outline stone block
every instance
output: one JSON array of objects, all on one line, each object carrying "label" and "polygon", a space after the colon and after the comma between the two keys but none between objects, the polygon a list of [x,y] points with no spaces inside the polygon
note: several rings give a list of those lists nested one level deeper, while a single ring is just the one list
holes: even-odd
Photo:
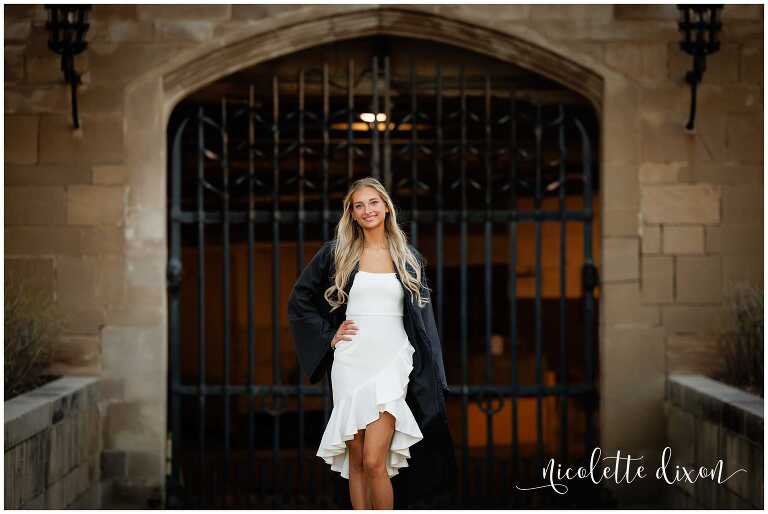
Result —
[{"label": "stone block", "polygon": [[641,234],[641,250],[643,254],[656,254],[661,253],[661,225],[642,225]]},{"label": "stone block", "polygon": [[603,183],[601,193],[603,198],[605,211],[616,209],[636,209],[639,205],[638,168],[633,165],[612,165],[609,171],[603,174],[602,179]]},{"label": "stone block", "polygon": [[720,233],[721,253],[724,255],[744,255],[762,258],[763,250],[763,238],[762,215],[758,221],[759,224],[722,224]]},{"label": "stone block", "polygon": [[764,52],[762,44],[746,44],[741,47],[740,58],[740,80],[742,83],[763,85],[764,67],[763,69],[764,56]]},{"label": "stone block", "polygon": [[[163,428],[164,410],[157,401],[157,406],[149,401],[140,401],[114,402],[108,405],[103,436],[106,449],[115,450],[146,451],[158,450],[160,454],[164,454],[163,449],[156,446],[165,443],[165,429]],[[142,477],[146,480],[152,477]]]},{"label": "stone block", "polygon": [[[666,375],[663,328],[609,328],[605,330],[604,346],[601,350],[601,361],[612,365],[603,369],[600,387],[603,392],[601,414],[603,433],[603,446],[625,448],[664,448],[665,420],[663,406]],[[631,395],[632,401],[626,402],[627,395]]]},{"label": "stone block", "polygon": [[730,4],[723,8],[721,19],[726,22],[737,22],[737,20],[753,20],[755,21],[763,19],[762,15],[763,11],[761,4],[747,5]]},{"label": "stone block", "polygon": [[71,114],[70,99],[71,92],[61,84],[40,84],[30,85],[23,82],[5,90],[5,104],[6,114],[22,114],[27,115],[49,113]]},{"label": "stone block", "polygon": [[5,225],[58,225],[65,224],[67,211],[66,192],[65,187],[43,186],[32,187],[28,186],[16,186],[12,187],[5,187],[4,193],[5,203]]},{"label": "stone block", "polygon": [[664,43],[650,43],[641,45],[642,59],[642,78],[653,83],[660,83],[667,80],[668,76],[667,59],[668,61],[668,46]]},{"label": "stone block", "polygon": [[106,255],[95,258],[96,271],[95,294],[96,300],[103,305],[119,305],[123,304],[125,300],[126,282],[126,267],[123,255]]},{"label": "stone block", "polygon": [[147,43],[153,41],[155,37],[155,29],[154,22],[150,21],[141,21],[126,19],[116,19],[112,20],[94,21],[90,33],[92,32],[92,41],[115,43]]},{"label": "stone block", "polygon": [[120,186],[73,186],[68,189],[68,222],[72,225],[122,225],[124,221],[125,188]]},{"label": "stone block", "polygon": [[6,114],[4,126],[5,133],[4,144],[5,161],[6,165],[11,164],[35,164],[38,160],[38,141],[39,119],[38,115],[24,115],[20,114],[10,115]]},{"label": "stone block", "polygon": [[676,301],[682,303],[717,303],[721,301],[722,285],[721,258],[718,254],[711,256],[680,256],[676,257],[675,281]]},{"label": "stone block", "polygon": [[79,446],[80,446],[79,435],[78,418],[76,414],[72,416],[67,416],[57,423],[53,424],[48,432],[50,451],[50,459],[46,473],[47,487],[49,488],[78,466],[79,462]]},{"label": "stone block", "polygon": [[122,114],[124,107],[123,103],[124,97],[124,92],[123,88],[115,87],[111,85],[87,84],[79,90],[78,96],[79,112],[86,114]]},{"label": "stone block", "polygon": [[209,21],[191,20],[164,20],[155,22],[156,39],[163,41],[178,41],[198,43],[203,43],[212,39],[214,31],[215,23]]},{"label": "stone block", "polygon": [[[724,431],[723,436],[725,447],[720,450],[724,455],[720,456],[724,461],[724,477],[732,475],[722,486],[729,490],[743,499],[749,499],[752,495],[751,486],[753,482],[751,476],[755,471],[755,464],[753,461],[753,457],[758,451],[761,455],[763,451],[744,438],[729,431]],[[741,469],[745,471],[737,471]]]},{"label": "stone block", "polygon": [[231,16],[233,20],[250,21],[269,19],[271,18],[300,10],[303,6],[299,4],[234,4],[231,7]]},{"label": "stone block", "polygon": [[[697,102],[707,106],[707,112],[718,112],[730,114],[754,114],[755,110],[762,107],[763,103],[760,88],[754,85],[725,85],[714,84],[702,87],[697,93]],[[689,94],[690,96],[690,89],[686,88]],[[718,162],[721,166],[724,163]]]},{"label": "stone block", "polygon": [[154,241],[162,241],[166,234],[166,213],[165,209],[158,209],[136,208],[132,207],[128,209],[126,235],[129,240]]},{"label": "stone block", "polygon": [[92,182],[97,185],[122,185],[126,184],[128,175],[126,166],[122,165],[104,165],[100,166],[94,166],[92,172]]},{"label": "stone block", "polygon": [[602,282],[629,280],[639,280],[639,239],[635,237],[630,238],[606,238],[603,242],[603,268],[601,274],[601,278]]},{"label": "stone block", "polygon": [[721,243],[721,235],[722,231],[721,226],[706,226],[705,229],[705,253],[710,254],[717,253],[721,253],[722,244]]},{"label": "stone block", "polygon": [[[660,256],[643,256],[641,262],[641,280],[640,284],[641,300],[643,304],[670,303],[674,303],[674,261],[672,257]],[[660,322],[660,312],[657,312],[658,320]]]},{"label": "stone block", "polygon": [[720,187],[708,184],[684,185],[642,185],[640,191],[642,219],[647,223],[670,224],[684,224],[688,223],[703,224],[715,224],[720,222],[720,205],[721,191]]},{"label": "stone block", "polygon": [[605,44],[605,60],[608,65],[616,69],[628,77],[638,78],[643,75],[643,48],[634,42],[616,42]]},{"label": "stone block", "polygon": [[167,313],[165,307],[166,289],[161,283],[154,286],[129,286],[126,290],[126,302],[122,305],[113,305],[108,308],[106,316],[107,323],[111,326],[155,326],[163,324]]},{"label": "stone block", "polygon": [[736,224],[744,224],[761,225],[763,217],[763,201],[762,188],[755,187],[755,184],[730,184],[722,186],[722,213],[723,223]]},{"label": "stone block", "polygon": [[614,16],[616,20],[677,20],[679,17],[679,12],[675,5],[669,4],[616,4],[614,7]]},{"label": "stone block", "polygon": [[[641,142],[638,137],[639,125],[640,121],[632,122],[622,118],[621,122],[606,122],[604,130],[610,145],[603,148],[604,161],[606,168],[603,176],[607,177],[611,170],[607,167],[621,165],[635,166],[641,161]],[[637,177],[637,171],[633,174]]]},{"label": "stone block", "polygon": [[[19,18],[8,16],[6,12],[4,19],[4,39],[7,47],[8,43],[17,42],[23,43],[29,36],[31,28],[31,19],[27,17],[23,18]],[[8,80],[6,76],[6,81]]]},{"label": "stone block", "polygon": [[728,160],[752,164],[758,164],[763,162],[763,119],[761,113],[752,113],[750,114],[733,114],[729,115],[726,122],[727,126],[727,156]]},{"label": "stone block", "polygon": [[617,238],[638,236],[638,211],[636,207],[629,209],[616,209],[606,210],[602,212],[602,229],[603,237],[608,238]]},{"label": "stone block", "polygon": [[40,123],[40,138],[47,143],[40,147],[40,163],[88,164],[112,163],[121,161],[123,155],[123,123],[121,115],[94,115],[80,114],[80,129],[74,130],[72,126],[71,114],[63,115],[51,114],[42,116]]},{"label": "stone block", "polygon": [[90,336],[63,336],[55,345],[51,372],[55,374],[66,375],[92,375],[96,376],[101,374],[100,341],[96,335]]},{"label": "stone block", "polygon": [[77,305],[82,307],[87,306],[96,306],[96,259],[80,257],[58,257],[57,262],[57,299],[62,304]]},{"label": "stone block", "polygon": [[[613,18],[613,6],[605,4],[601,5],[594,4],[590,5],[582,4],[569,4],[557,5],[533,4],[529,6],[530,10],[530,19],[535,22],[539,21],[556,20],[566,20],[570,22],[584,21],[591,23],[609,23]],[[494,15],[496,6],[490,6],[489,18]]]},{"label": "stone block", "polygon": [[686,225],[664,225],[662,233],[663,235],[663,253],[670,255],[699,254],[703,254],[705,250],[704,230],[704,226]]},{"label": "stone block", "polygon": [[197,4],[186,6],[182,9],[175,5],[137,5],[138,18],[142,20],[176,20],[180,19],[189,20],[202,20],[221,21],[228,20],[231,15],[231,6],[223,4]]},{"label": "stone block", "polygon": [[726,254],[722,256],[723,282],[724,287],[737,282],[746,282],[754,284],[763,284],[763,251],[756,255],[730,255]]},{"label": "stone block", "polygon": [[143,479],[149,476],[161,476],[164,472],[165,461],[163,452],[159,451],[151,452],[146,452],[130,451],[127,456],[127,475],[128,479]]},{"label": "stone block", "polygon": [[81,233],[78,228],[65,226],[52,227],[34,226],[7,226],[5,230],[5,255],[26,255],[40,257],[47,255],[64,255],[71,256],[81,254]]},{"label": "stone block", "polygon": [[701,334],[714,334],[719,332],[721,328],[721,311],[719,306],[709,305],[664,305],[661,307],[662,313],[662,324],[665,328],[667,334],[672,334],[681,332],[685,332]]},{"label": "stone block", "polygon": [[71,471],[60,480],[52,485],[46,491],[46,508],[51,509],[63,509],[70,505],[74,500],[88,489],[89,485],[89,467],[86,462]]},{"label": "stone block", "polygon": [[159,283],[165,283],[166,277],[165,262],[153,256],[148,257],[133,257],[127,261],[127,277],[129,286],[149,287]]},{"label": "stone block", "polygon": [[138,18],[137,5],[135,4],[97,4],[93,6],[90,17],[93,22],[113,23],[123,20],[134,20]]},{"label": "stone block", "polygon": [[157,399],[158,387],[162,386],[164,371],[166,350],[158,346],[165,338],[165,332],[163,327],[120,327],[106,326],[102,333],[102,343],[103,367],[106,374],[115,379],[126,378],[124,394],[126,401]]},{"label": "stone block", "polygon": [[87,226],[82,228],[82,255],[122,255],[125,249],[124,232],[123,227],[115,226]]},{"label": "stone block", "polygon": [[686,163],[682,162],[656,163],[648,162],[640,165],[639,182],[642,184],[677,184],[680,180],[681,170],[685,167]]},{"label": "stone block", "polygon": [[[181,42],[155,43],[116,43],[108,41],[95,41],[89,46],[91,69],[91,81],[93,85],[115,87],[124,86],[141,73],[158,65],[168,62],[189,46],[189,43]],[[121,162],[121,157],[103,162]],[[178,13],[178,9],[173,9]]]},{"label": "stone block", "polygon": [[124,478],[127,474],[127,456],[125,451],[121,450],[104,450],[101,454],[101,473],[104,478]]},{"label": "stone block", "polygon": [[[61,67],[61,57],[51,51],[49,54],[37,55],[34,54],[26,56],[26,83],[33,85],[59,85],[59,87],[64,87],[64,77]],[[81,72],[88,69],[89,54],[85,52],[75,57],[75,69]]]},{"label": "stone block", "polygon": [[628,282],[624,283],[609,283],[601,286],[603,301],[603,319],[600,321],[608,326],[617,326],[626,327],[630,326],[647,327],[658,326],[661,320],[659,307],[654,305],[645,305],[641,300],[639,285],[635,282]]},{"label": "stone block", "polygon": [[5,186],[55,186],[59,185],[63,186],[75,184],[89,184],[91,181],[91,174],[89,168],[84,166],[42,165],[6,165],[5,170]]},{"label": "stone block", "polygon": [[64,323],[63,329],[65,334],[98,334],[100,329],[104,324],[104,307],[93,305],[82,305],[75,303],[58,303],[58,312]]},{"label": "stone block", "polygon": [[25,70],[24,61],[24,47],[21,45],[12,45],[6,44],[4,48],[4,76],[6,85],[24,81]]},{"label": "stone block", "polygon": [[30,289],[46,293],[52,298],[55,283],[54,276],[54,262],[52,258],[5,258],[5,265],[6,281],[10,278],[19,279]]},{"label": "stone block", "polygon": [[646,162],[680,162],[688,159],[690,137],[683,131],[680,123],[670,123],[659,115],[651,119],[647,111],[644,115],[644,119],[640,120],[641,128],[640,140],[642,148],[641,153],[642,160]]},{"label": "stone block", "polygon": [[763,448],[752,446],[753,455],[752,453],[753,472],[751,474],[752,480],[749,499],[752,505],[760,509],[764,509],[764,491],[765,487],[764,480],[764,453]]},{"label": "stone block", "polygon": [[671,451],[671,469],[676,464],[684,465],[689,468],[696,464],[695,447],[692,445],[690,440],[695,431],[696,418],[690,413],[676,406],[673,405],[669,407],[667,414],[667,433],[668,441]]},{"label": "stone block", "polygon": [[48,463],[49,451],[47,432],[43,431],[36,434],[6,451],[5,456],[5,508],[18,508],[31,502],[45,491],[45,482],[46,468]]},{"label": "stone block", "polygon": [[722,359],[719,353],[717,337],[713,335],[671,334],[667,336],[667,351],[668,373],[698,373],[709,375],[719,370]]}]

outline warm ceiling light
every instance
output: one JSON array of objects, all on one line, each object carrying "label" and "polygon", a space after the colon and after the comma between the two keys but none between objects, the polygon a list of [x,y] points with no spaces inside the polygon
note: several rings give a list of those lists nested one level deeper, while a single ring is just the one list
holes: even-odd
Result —
[{"label": "warm ceiling light", "polygon": [[361,114],[360,117],[361,120],[367,123],[372,123],[376,121],[382,122],[386,121],[387,117],[386,113],[379,113],[375,114],[373,113],[367,112]]}]

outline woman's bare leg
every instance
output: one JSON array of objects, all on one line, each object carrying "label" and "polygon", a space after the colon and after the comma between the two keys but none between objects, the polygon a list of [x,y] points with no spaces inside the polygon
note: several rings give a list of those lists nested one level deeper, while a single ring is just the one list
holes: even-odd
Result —
[{"label": "woman's bare leg", "polygon": [[355,435],[354,439],[346,442],[349,452],[349,480],[350,496],[353,509],[371,509],[372,505],[369,498],[369,493],[363,465],[363,452],[365,436],[365,430],[360,430]]},{"label": "woman's bare leg", "polygon": [[366,477],[371,488],[374,509],[393,509],[394,502],[392,485],[386,469],[386,461],[388,457],[395,426],[395,419],[393,415],[385,411],[380,414],[379,419],[369,424],[366,429],[366,435],[363,450],[363,465]]}]

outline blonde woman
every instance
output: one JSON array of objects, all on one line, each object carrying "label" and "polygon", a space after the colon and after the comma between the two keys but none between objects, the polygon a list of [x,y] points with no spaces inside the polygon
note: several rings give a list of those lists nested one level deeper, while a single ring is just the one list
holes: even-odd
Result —
[{"label": "blonde woman", "polygon": [[[300,364],[312,384],[325,375],[329,376],[334,405],[316,454],[348,481],[351,502],[354,509],[394,509],[396,491],[403,506],[430,502],[430,495],[451,491],[455,472],[452,441],[448,430],[445,403],[447,388],[440,341],[437,333],[422,256],[407,240],[397,221],[395,208],[387,191],[376,178],[368,177],[354,181],[344,199],[342,216],[336,228],[336,237],[322,246],[296,281],[288,301],[288,315]],[[402,470],[405,479],[393,484],[392,479]]]}]

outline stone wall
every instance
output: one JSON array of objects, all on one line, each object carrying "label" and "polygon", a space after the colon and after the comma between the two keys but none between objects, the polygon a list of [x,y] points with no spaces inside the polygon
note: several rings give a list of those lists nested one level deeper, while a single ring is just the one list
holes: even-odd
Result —
[{"label": "stone wall", "polygon": [[[601,446],[654,451],[664,445],[663,385],[670,371],[701,369],[713,365],[712,350],[724,288],[734,279],[762,280],[763,7],[729,5],[724,9],[721,51],[709,58],[699,93],[695,135],[682,130],[689,112],[690,89],[682,80],[692,61],[678,49],[677,13],[674,5],[495,5],[356,6],[248,5],[95,5],[87,52],[75,59],[84,83],[78,92],[82,129],[71,130],[69,89],[62,85],[58,58],[47,49],[43,6],[6,5],[5,10],[5,130],[6,270],[34,276],[54,294],[69,326],[59,346],[57,368],[61,373],[90,372],[105,377],[105,449],[125,455],[125,481],[144,495],[163,482],[165,472],[167,325],[164,284],[166,251],[166,121],[175,104],[194,89],[252,64],[322,43],[378,33],[424,38],[450,43],[516,63],[579,91],[593,102],[601,120],[601,280],[600,330]],[[639,414],[647,423],[633,423]]]},{"label": "stone wall", "polygon": [[101,424],[98,409],[99,393],[99,379],[91,377],[64,377],[5,402],[5,454],[4,458],[5,509],[63,509],[72,504],[93,485],[99,482],[101,475]]},{"label": "stone wall", "polygon": [[722,459],[722,470],[711,479],[683,480],[668,486],[669,508],[693,509],[764,509],[764,399],[702,375],[673,374],[668,381],[668,400],[665,405],[667,412],[667,433],[671,459],[667,469],[672,472],[678,464],[689,470],[698,470],[700,466],[711,469]]}]

